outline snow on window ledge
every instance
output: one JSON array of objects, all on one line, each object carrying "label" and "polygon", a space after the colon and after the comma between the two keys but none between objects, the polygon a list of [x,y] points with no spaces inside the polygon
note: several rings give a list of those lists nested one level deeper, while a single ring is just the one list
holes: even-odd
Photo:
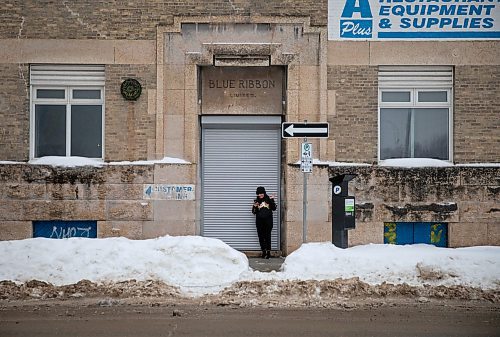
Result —
[{"label": "snow on window ledge", "polygon": [[61,156],[44,156],[46,157],[36,158],[26,162],[4,161],[0,161],[0,164],[17,164],[40,165],[44,165],[56,167],[80,167],[84,166],[101,167],[107,165],[119,166],[122,165],[143,165],[166,164],[190,164],[192,163],[179,158],[165,157],[159,160],[133,161],[105,162],[101,159],[88,158],[73,156],[69,157]]},{"label": "snow on window ledge", "polygon": [[442,160],[427,158],[403,158],[399,159],[391,159],[383,160],[379,161],[379,166],[388,167],[404,167],[408,168],[425,167],[451,167],[455,166],[451,162]]},{"label": "snow on window ledge", "polygon": [[28,160],[28,164],[35,165],[44,165],[60,167],[72,167],[87,166],[100,167],[104,165],[104,161],[101,159],[97,159],[81,157],[73,156],[75,157],[55,156],[46,156],[44,157],[36,158],[29,161]]},{"label": "snow on window ledge", "polygon": [[193,164],[183,159],[170,157],[164,157],[163,159],[157,160],[135,161],[131,161],[109,162],[105,164],[112,165],[144,165],[165,164]]},{"label": "snow on window ledge", "polygon": [[[322,161],[318,159],[314,158],[313,161],[313,165],[332,166],[371,166],[371,164],[363,163],[344,162],[328,161]],[[301,163],[302,162],[298,161],[294,163],[296,165],[300,165]]]}]

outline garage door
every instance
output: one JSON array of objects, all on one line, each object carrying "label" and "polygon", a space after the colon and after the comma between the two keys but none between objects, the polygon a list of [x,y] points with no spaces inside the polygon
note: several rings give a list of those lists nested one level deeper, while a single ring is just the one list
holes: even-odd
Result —
[{"label": "garage door", "polygon": [[[236,249],[245,251],[260,250],[255,224],[255,217],[251,212],[253,201],[256,197],[255,192],[257,186],[265,186],[268,194],[277,194],[279,206],[280,178],[280,144],[281,140],[280,133],[281,118],[273,116],[265,117],[260,116],[230,117],[204,116],[202,120],[202,232],[203,236],[220,239]],[[274,214],[274,225],[272,233],[272,250],[279,250],[279,208]]]}]

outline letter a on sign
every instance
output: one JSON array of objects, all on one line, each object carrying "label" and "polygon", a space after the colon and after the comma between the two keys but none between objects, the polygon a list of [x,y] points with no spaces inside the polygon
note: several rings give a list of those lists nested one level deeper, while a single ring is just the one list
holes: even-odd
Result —
[{"label": "letter a on sign", "polygon": [[353,18],[353,14],[356,13],[360,13],[362,19],[363,18],[373,18],[370,7],[369,0],[359,0],[359,5],[360,6],[355,6],[358,1],[358,0],[346,0],[345,6],[342,13],[341,17],[344,18]]},{"label": "letter a on sign", "polygon": [[366,39],[372,37],[373,27],[373,18],[369,2],[368,0],[359,0],[359,5],[358,5],[358,0],[346,0],[344,8],[341,16],[340,25],[340,38],[359,39]]}]

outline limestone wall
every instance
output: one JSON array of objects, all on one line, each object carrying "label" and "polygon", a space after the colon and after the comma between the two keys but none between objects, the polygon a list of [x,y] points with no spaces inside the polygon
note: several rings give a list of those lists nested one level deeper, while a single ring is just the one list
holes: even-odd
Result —
[{"label": "limestone wall", "polygon": [[195,235],[195,217],[196,211],[195,200],[153,200],[145,197],[145,186],[152,184],[194,184],[196,165],[112,165],[101,167],[92,167],[62,168],[38,165],[16,164],[0,165],[0,240],[21,239],[32,237],[32,220],[97,220],[98,237],[123,236],[135,239],[145,239],[167,234],[174,235]]},{"label": "limestone wall", "polygon": [[453,167],[397,168],[370,166],[352,166],[348,167],[329,167],[330,176],[341,174],[352,173],[359,175],[349,183],[350,194],[356,196],[356,229],[349,232],[349,241],[351,245],[370,243],[383,243],[384,222],[445,222],[449,224],[449,247],[481,245],[500,245],[500,169],[496,167],[475,167],[459,166]]}]

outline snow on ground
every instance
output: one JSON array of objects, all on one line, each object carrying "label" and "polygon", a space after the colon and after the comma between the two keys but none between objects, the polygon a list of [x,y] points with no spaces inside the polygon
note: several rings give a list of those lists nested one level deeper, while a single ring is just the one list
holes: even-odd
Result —
[{"label": "snow on ground", "polygon": [[94,282],[118,282],[134,279],[138,281],[159,280],[171,285],[179,286],[182,290],[195,293],[216,292],[238,280],[240,274],[249,269],[248,260],[244,254],[233,249],[219,240],[197,236],[187,237],[167,237],[145,240],[132,240],[124,238],[89,239],[82,238],[58,239],[39,238],[0,242],[0,280],[23,282],[35,279],[58,285],[72,284],[82,280],[88,280]]},{"label": "snow on ground", "polygon": [[282,267],[284,275],[289,279],[313,279],[318,280],[359,277],[361,281],[374,285],[385,282],[393,284],[406,283],[413,286],[426,284],[452,286],[458,285],[490,289],[500,288],[500,247],[472,247],[452,249],[448,248],[438,248],[434,246],[422,244],[412,245],[392,245],[372,244],[354,247],[347,249],[340,249],[329,243],[310,243],[303,246],[298,250],[289,255]]},{"label": "snow on ground", "polygon": [[8,280],[22,283],[31,280],[39,280],[58,285],[74,284],[81,280],[89,280],[96,283],[117,282],[129,280],[145,281],[149,280],[160,281],[180,288],[182,292],[193,295],[214,294],[239,281],[330,280],[357,277],[362,281],[374,285],[386,283],[420,286],[425,284],[450,286],[459,285],[487,289],[500,289],[500,247],[438,248],[427,245],[414,245],[402,246],[374,244],[341,249],[329,243],[307,243],[287,257],[280,272],[263,273],[250,270],[247,257],[219,240],[196,236],[174,237],[166,236],[155,239],[143,240],[132,240],[124,238],[89,239],[75,238],[61,240],[40,238],[0,242],[0,280]]}]

